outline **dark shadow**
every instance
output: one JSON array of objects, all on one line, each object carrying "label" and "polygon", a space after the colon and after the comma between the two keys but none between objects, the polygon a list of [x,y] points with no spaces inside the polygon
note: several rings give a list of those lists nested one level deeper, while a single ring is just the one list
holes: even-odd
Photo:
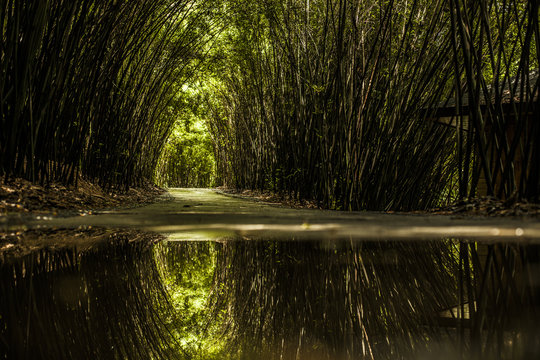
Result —
[{"label": "dark shadow", "polygon": [[43,249],[26,255],[15,262],[3,263],[0,269],[0,359],[177,359],[179,350],[163,319],[172,314],[155,260],[151,243],[147,237],[135,242],[124,236],[118,235],[108,243],[83,252],[68,248],[57,250]]}]

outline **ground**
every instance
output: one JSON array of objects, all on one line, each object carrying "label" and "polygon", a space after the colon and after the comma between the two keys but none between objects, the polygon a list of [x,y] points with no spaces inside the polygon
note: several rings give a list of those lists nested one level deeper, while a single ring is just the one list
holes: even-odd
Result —
[{"label": "ground", "polygon": [[127,191],[105,191],[101,188],[83,179],[79,180],[76,186],[67,186],[56,183],[45,186],[34,184],[26,180],[18,178],[8,180],[0,178],[0,214],[15,213],[42,212],[53,213],[64,210],[73,210],[81,212],[85,212],[97,209],[136,206],[152,202],[158,195],[162,194],[164,190],[149,184],[144,188],[132,188]]},{"label": "ground", "polygon": [[440,214],[452,214],[456,215],[461,214],[465,216],[479,216],[512,217],[540,217],[540,204],[536,203],[531,203],[523,200],[519,201],[512,199],[504,201],[491,197],[483,197],[481,198],[477,198],[459,201],[458,203],[452,205],[430,210],[429,213]]},{"label": "ground", "polygon": [[[425,211],[414,211],[409,213],[416,214],[427,214],[444,215],[467,216],[514,217],[540,217],[540,203],[530,203],[526,201],[519,201],[512,199],[505,201],[499,200],[493,197],[483,197],[459,201],[454,204]],[[219,189],[225,193],[242,198],[249,199],[254,199],[260,201],[279,204],[294,208],[315,209],[319,208],[315,201],[297,200],[286,195],[282,195],[266,191],[246,190],[224,189]]]},{"label": "ground", "polygon": [[[47,186],[38,185],[23,179],[14,179],[8,180],[0,178],[0,224],[4,224],[6,219],[12,216],[20,217],[25,216],[31,217],[63,215],[90,215],[94,211],[109,209],[130,208],[154,202],[166,190],[150,185],[145,188],[133,188],[128,191],[105,191],[101,188],[83,179],[79,180],[77,186],[66,186],[54,183]],[[153,240],[162,237],[150,233],[134,230],[89,227],[75,228],[59,228],[7,231],[0,229],[0,264],[4,264],[15,259],[20,258],[40,249],[53,249],[58,250],[76,244],[78,251],[86,251],[107,242],[125,240],[136,241],[140,239]]]},{"label": "ground", "polygon": [[[153,202],[160,195],[166,191],[150,184],[143,188],[132,188],[127,191],[114,191],[108,192],[81,178],[76,186],[66,186],[54,183],[48,186],[43,186],[21,179],[13,179],[8,181],[0,178],[0,214],[15,213],[55,213],[59,211],[69,210],[87,213],[98,209],[140,206]],[[540,204],[514,200],[503,201],[490,197],[485,197],[461,201],[455,204],[426,211],[417,211],[411,213],[422,214],[435,214],[465,216],[495,216],[540,217]],[[298,200],[284,194],[277,194],[269,191],[218,189],[223,192],[236,197],[281,205],[299,209],[319,209],[315,201]]]},{"label": "ground", "polygon": [[169,189],[168,193],[157,202],[141,207],[95,211],[91,214],[60,213],[56,215],[12,214],[0,218],[0,232],[13,232],[44,229],[74,229],[89,228],[130,229],[160,233],[172,239],[185,241],[202,240],[218,241],[245,239],[323,240],[416,239],[430,240],[451,238],[473,240],[503,240],[524,242],[527,238],[540,242],[540,222],[531,217],[489,217],[400,213],[388,213],[369,211],[350,212],[289,207],[217,192],[211,189]]},{"label": "ground", "polygon": [[[422,212],[413,213],[347,212],[313,209],[310,204],[292,204],[268,195],[251,192],[230,194],[209,189],[170,189],[166,194],[155,188],[146,191],[134,190],[127,194],[107,194],[91,186],[73,189],[58,186],[43,188],[24,181],[13,185],[3,184],[0,200],[7,210],[0,218],[0,262],[44,248],[79,247],[85,248],[116,239],[121,235],[125,238],[147,236],[142,234],[156,233],[176,241],[208,240],[212,241],[266,239],[303,240],[339,240],[446,239],[450,238],[479,241],[499,240],[525,242],[540,242],[540,224],[537,220],[538,204],[504,203],[489,198],[476,202],[463,202],[446,209],[438,209],[432,213]],[[125,205],[140,205],[145,202],[144,206],[129,207]],[[499,215],[498,217],[475,215]]]}]

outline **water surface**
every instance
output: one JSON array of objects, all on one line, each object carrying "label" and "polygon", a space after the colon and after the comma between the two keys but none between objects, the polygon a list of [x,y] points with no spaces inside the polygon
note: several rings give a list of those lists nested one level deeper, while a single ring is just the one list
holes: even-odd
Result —
[{"label": "water surface", "polygon": [[90,249],[43,250],[29,254],[17,261],[4,262],[1,269],[0,332],[3,358],[26,359],[150,359],[488,359],[531,359],[540,356],[539,321],[540,249],[537,245],[495,242],[489,243],[447,239],[443,241],[346,241],[228,240],[196,242],[163,241],[156,244],[126,239]]}]

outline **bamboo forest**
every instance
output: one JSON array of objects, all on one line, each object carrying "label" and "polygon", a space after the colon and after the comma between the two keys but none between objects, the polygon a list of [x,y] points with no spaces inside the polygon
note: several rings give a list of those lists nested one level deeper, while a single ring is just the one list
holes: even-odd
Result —
[{"label": "bamboo forest", "polygon": [[346,360],[353,359],[527,360],[540,358],[540,2],[536,0],[0,0],[0,359]]}]

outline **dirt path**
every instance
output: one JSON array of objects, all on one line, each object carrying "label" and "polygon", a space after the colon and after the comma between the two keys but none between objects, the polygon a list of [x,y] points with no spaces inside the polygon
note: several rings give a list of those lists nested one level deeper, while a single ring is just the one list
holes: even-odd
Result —
[{"label": "dirt path", "polygon": [[42,229],[85,229],[98,227],[114,229],[123,228],[157,232],[168,236],[170,240],[207,240],[268,238],[277,239],[326,239],[330,240],[343,239],[351,240],[430,239],[455,238],[490,241],[499,241],[540,242],[540,223],[536,219],[502,218],[483,218],[461,219],[448,215],[419,215],[389,214],[373,212],[346,212],[306,209],[294,209],[268,203],[224,195],[209,189],[170,189],[167,195],[170,199],[145,206],[121,211],[102,211],[88,216],[19,215],[0,218],[0,231],[5,232]]}]

